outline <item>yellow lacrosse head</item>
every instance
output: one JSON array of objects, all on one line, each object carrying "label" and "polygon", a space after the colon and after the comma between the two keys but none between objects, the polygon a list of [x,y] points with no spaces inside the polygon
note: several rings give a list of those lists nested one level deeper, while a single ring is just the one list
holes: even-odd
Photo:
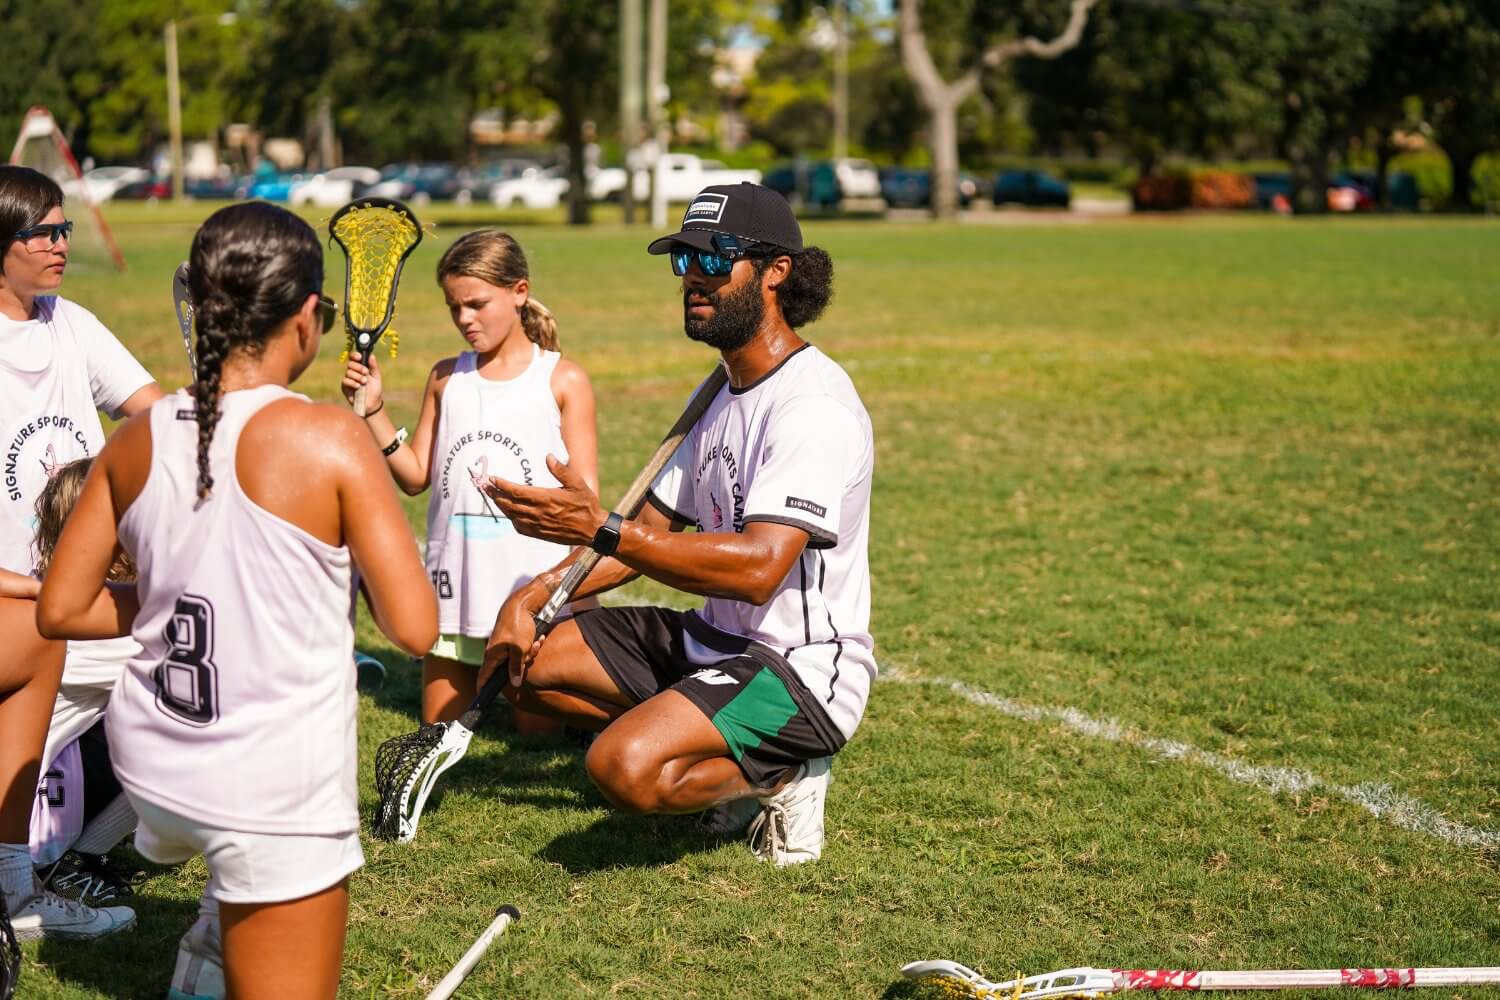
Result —
[{"label": "yellow lacrosse head", "polygon": [[[330,235],[344,252],[347,266],[344,315],[348,338],[345,355],[358,354],[366,363],[375,344],[393,320],[397,287],[404,262],[422,238],[421,227],[413,213],[403,204],[395,200],[371,197],[356,200],[341,208],[329,221]],[[391,355],[395,356],[398,338],[392,330]]]}]

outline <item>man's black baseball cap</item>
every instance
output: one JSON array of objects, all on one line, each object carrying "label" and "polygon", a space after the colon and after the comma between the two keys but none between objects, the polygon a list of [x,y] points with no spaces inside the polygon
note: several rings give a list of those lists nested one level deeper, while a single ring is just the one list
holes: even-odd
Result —
[{"label": "man's black baseball cap", "polygon": [[721,249],[713,243],[714,234],[731,234],[744,241],[768,244],[784,250],[796,252],[804,249],[801,230],[786,199],[777,192],[758,184],[744,182],[736,184],[709,186],[695,196],[685,212],[680,232],[654,239],[648,246],[648,254],[667,254],[677,244],[709,252],[717,252]]}]

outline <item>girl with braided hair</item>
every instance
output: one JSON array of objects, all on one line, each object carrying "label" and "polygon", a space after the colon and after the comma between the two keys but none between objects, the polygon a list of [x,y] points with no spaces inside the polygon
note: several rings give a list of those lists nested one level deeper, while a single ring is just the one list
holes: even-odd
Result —
[{"label": "girl with braided hair", "polygon": [[[198,337],[198,380],[122,426],[102,451],[63,533],[37,603],[38,626],[49,636],[97,637],[131,632],[141,647],[115,689],[106,722],[116,773],[140,819],[135,847],[150,860],[175,864],[201,852],[210,870],[201,915],[180,946],[173,995],[254,998],[327,998],[336,995],[348,907],[347,878],[363,861],[357,836],[355,694],[349,600],[352,566],[360,567],[378,626],[400,647],[414,653],[429,648],[436,635],[436,605],[399,502],[366,431],[342,408],[314,403],[287,388],[310,365],[337,306],[321,294],[324,254],[308,224],[275,205],[248,202],[219,210],[194,237],[190,260]],[[136,584],[105,583],[117,545],[135,562]]]},{"label": "girl with braided hair", "polygon": [[[65,672],[63,643],[47,642],[36,631],[34,602],[40,584],[34,576],[31,547],[36,527],[34,504],[47,481],[68,461],[98,453],[105,439],[98,411],[128,417],[149,407],[162,393],[150,376],[93,313],[58,294],[68,264],[71,226],[64,213],[64,193],[52,179],[28,167],[0,165],[0,485],[0,634],[6,638],[0,654],[0,924],[13,917],[17,937],[95,938],[130,926],[135,916],[127,907],[94,908],[61,899],[36,881],[27,843],[43,748],[60,680]],[[65,650],[71,664],[77,650]]]},{"label": "girl with braided hair", "polygon": [[[359,385],[366,385],[366,424],[400,488],[413,497],[430,488],[425,562],[439,601],[441,635],[423,661],[423,722],[456,720],[477,693],[476,678],[499,608],[514,590],[567,554],[565,547],[519,535],[481,490],[490,475],[545,486],[558,485],[546,463],[549,454],[566,463],[597,491],[595,405],[591,386],[583,368],[559,354],[556,323],[550,311],[532,296],[527,258],[513,236],[488,228],[462,235],[444,253],[436,270],[454,325],[471,350],[437,362],[430,372],[415,433],[405,444],[384,408],[381,375],[373,357],[368,368],[351,356],[342,386],[350,401]],[[517,710],[513,718],[521,732],[553,731],[561,726],[540,715]]]}]

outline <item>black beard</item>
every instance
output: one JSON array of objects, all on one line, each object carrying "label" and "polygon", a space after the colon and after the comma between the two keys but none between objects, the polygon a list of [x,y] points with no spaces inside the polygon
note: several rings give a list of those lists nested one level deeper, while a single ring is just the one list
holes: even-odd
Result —
[{"label": "black beard", "polygon": [[[689,338],[722,351],[733,351],[745,346],[755,335],[764,317],[764,304],[761,298],[759,281],[752,281],[731,293],[684,293],[684,330]],[[687,314],[687,305],[690,294],[708,298],[713,308],[712,316],[703,320],[696,320]]]}]

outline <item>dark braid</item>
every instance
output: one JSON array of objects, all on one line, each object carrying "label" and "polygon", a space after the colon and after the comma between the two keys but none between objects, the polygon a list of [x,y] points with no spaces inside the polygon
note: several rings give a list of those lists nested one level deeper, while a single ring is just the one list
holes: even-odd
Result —
[{"label": "dark braid", "polygon": [[214,213],[196,233],[191,250],[189,284],[195,308],[197,377],[191,388],[199,431],[197,497],[207,499],[213,486],[208,453],[220,414],[221,376],[224,362],[235,353],[257,359],[275,330],[302,307],[308,295],[320,292],[323,276],[323,252],[310,225],[283,209],[260,201],[233,205]]}]

